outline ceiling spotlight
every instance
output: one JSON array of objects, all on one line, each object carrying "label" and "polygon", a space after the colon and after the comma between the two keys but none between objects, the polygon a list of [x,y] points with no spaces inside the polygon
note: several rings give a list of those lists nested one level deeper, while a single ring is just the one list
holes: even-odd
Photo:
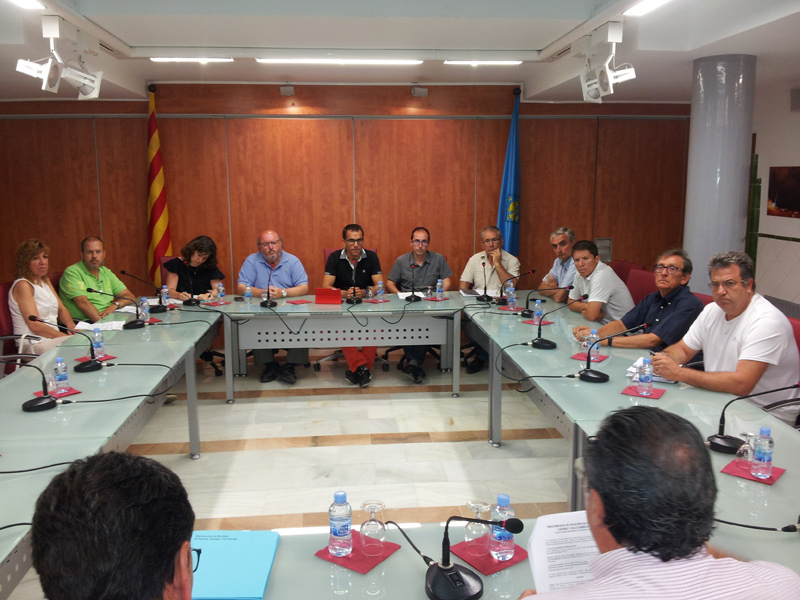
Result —
[{"label": "ceiling spotlight", "polygon": [[419,86],[413,86],[411,89],[411,95],[414,97],[427,97],[429,92],[428,88],[426,88]]},{"label": "ceiling spotlight", "polygon": [[22,59],[18,60],[16,68],[17,71],[42,80],[42,90],[48,91],[53,93],[57,92],[62,74],[61,69],[61,64],[52,58],[48,58],[45,62],[41,63],[29,61]]},{"label": "ceiling spotlight", "polygon": [[280,94],[283,96],[293,96],[295,92],[294,87],[293,85],[283,85],[285,86],[280,86]]},{"label": "ceiling spotlight", "polygon": [[90,73],[82,68],[66,67],[62,71],[61,79],[79,91],[79,100],[88,99],[95,99],[99,97],[100,86],[103,78],[103,72]]},{"label": "ceiling spotlight", "polygon": [[584,102],[602,103],[601,95],[598,81],[593,71],[587,70],[580,74],[580,82],[583,95]]}]

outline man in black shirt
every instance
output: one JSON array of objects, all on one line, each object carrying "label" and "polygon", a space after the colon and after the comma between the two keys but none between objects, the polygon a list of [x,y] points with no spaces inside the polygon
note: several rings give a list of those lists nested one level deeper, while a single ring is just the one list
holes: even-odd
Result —
[{"label": "man in black shirt", "polygon": [[[331,287],[340,289],[342,298],[349,300],[354,299],[362,299],[366,294],[367,289],[371,288],[374,294],[375,288],[382,280],[381,266],[377,254],[363,248],[364,238],[363,228],[357,224],[348,224],[343,231],[344,248],[339,252],[332,252],[327,259],[322,287]],[[367,387],[371,380],[371,370],[375,360],[377,347],[371,346],[360,349],[353,347],[342,348],[349,367],[346,373],[347,380],[352,384]]]}]

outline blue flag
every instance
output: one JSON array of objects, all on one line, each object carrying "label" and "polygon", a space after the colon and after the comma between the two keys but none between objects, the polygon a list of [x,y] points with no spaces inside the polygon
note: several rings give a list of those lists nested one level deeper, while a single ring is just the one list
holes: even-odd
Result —
[{"label": "blue flag", "polygon": [[500,193],[497,226],[500,230],[504,240],[503,249],[514,256],[518,255],[519,240],[520,192],[520,171],[518,125],[520,97],[520,88],[515,88],[515,100],[508,141],[503,176]]}]

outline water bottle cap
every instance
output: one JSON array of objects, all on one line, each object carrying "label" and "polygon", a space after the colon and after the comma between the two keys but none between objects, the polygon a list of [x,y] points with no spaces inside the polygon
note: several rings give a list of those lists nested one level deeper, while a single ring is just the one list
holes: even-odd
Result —
[{"label": "water bottle cap", "polygon": [[147,302],[147,298],[146,297],[142,297],[139,299],[143,302]]},{"label": "water bottle cap", "polygon": [[344,491],[337,491],[334,495],[334,502],[338,504],[342,504],[346,502],[346,492]]},{"label": "water bottle cap", "polygon": [[497,497],[497,502],[498,506],[503,507],[508,507],[510,503],[510,497],[506,494],[499,494]]},{"label": "water bottle cap", "polygon": [[98,327],[94,328],[93,332],[95,333],[99,333],[100,332],[100,328],[96,328]]},{"label": "water bottle cap", "polygon": [[598,331],[597,329],[591,329],[591,334],[593,335],[597,335]]},{"label": "water bottle cap", "polygon": [[63,361],[63,357],[56,357],[55,362],[58,363],[62,363]]},{"label": "water bottle cap", "polygon": [[763,436],[767,436],[771,435],[771,429],[770,427],[762,426],[760,429],[760,435]]},{"label": "water bottle cap", "polygon": [[437,279],[437,283],[441,283],[443,281],[440,277],[440,279]]},{"label": "water bottle cap", "polygon": [[537,305],[539,305],[543,302],[539,299],[537,299],[536,302]]},{"label": "water bottle cap", "polygon": [[651,364],[651,359],[649,358],[644,358],[643,360],[643,364],[647,365]]}]

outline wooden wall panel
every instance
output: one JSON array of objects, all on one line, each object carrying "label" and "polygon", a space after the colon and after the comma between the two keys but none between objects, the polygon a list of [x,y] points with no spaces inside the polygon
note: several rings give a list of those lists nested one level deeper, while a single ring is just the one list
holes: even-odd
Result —
[{"label": "wooden wall panel", "polygon": [[147,278],[147,122],[143,118],[128,119],[98,119],[96,123],[100,190],[104,246],[106,250],[106,266],[116,273],[132,292],[138,295],[154,295],[154,289],[120,274],[120,270],[125,270],[143,279]]},{"label": "wooden wall panel", "polygon": [[307,270],[311,290],[320,284],[324,270],[323,247],[341,245],[341,228],[353,219],[352,121],[346,120],[229,119],[227,123],[228,152],[231,204],[232,255],[235,269],[234,278],[247,255],[257,251],[257,236],[265,229],[274,229],[283,236],[285,250],[299,257]]},{"label": "wooden wall panel", "polygon": [[59,271],[80,259],[80,241],[87,235],[100,232],[100,221],[95,162],[94,120],[86,118],[44,119],[0,120],[0,167],[3,233],[0,237],[0,277],[4,280],[13,279],[14,255],[18,243],[33,237],[40,238],[50,246],[50,271]]},{"label": "wooden wall panel", "polygon": [[228,205],[225,123],[224,119],[163,119],[158,120],[165,176],[165,186],[170,212],[170,224],[173,249],[173,254],[178,255],[182,247],[197,235],[208,235],[216,242],[219,267],[225,276],[226,290],[230,293],[240,265],[231,266],[230,241],[230,223]]},{"label": "wooden wall panel", "polygon": [[356,122],[356,216],[366,232],[368,243],[377,245],[384,271],[387,275],[397,256],[410,251],[410,233],[415,226],[425,226],[431,233],[431,250],[445,254],[457,281],[472,251],[473,213],[475,189],[475,120],[362,120]]},{"label": "wooden wall panel", "polygon": [[688,120],[601,119],[599,126],[595,223],[594,237],[613,237],[613,258],[651,266],[657,254],[668,248],[681,245],[684,215],[687,149],[688,145]]}]

